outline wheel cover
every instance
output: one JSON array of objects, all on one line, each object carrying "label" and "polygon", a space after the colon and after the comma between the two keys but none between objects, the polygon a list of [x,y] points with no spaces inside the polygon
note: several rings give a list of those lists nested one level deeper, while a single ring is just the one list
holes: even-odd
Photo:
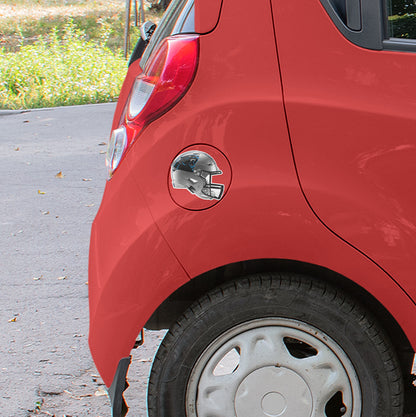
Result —
[{"label": "wheel cover", "polygon": [[215,339],[200,356],[191,373],[188,383],[186,397],[186,417],[336,417],[340,416],[357,417],[361,416],[361,391],[358,377],[350,360],[341,347],[332,339],[317,328],[296,320],[277,318],[266,318],[243,323],[228,330]]}]

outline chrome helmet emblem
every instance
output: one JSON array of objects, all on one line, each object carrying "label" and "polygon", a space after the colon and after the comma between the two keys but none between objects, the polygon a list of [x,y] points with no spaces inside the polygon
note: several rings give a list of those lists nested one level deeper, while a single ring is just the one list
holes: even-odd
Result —
[{"label": "chrome helmet emblem", "polygon": [[212,182],[212,177],[216,175],[221,175],[222,171],[218,167],[214,159],[207,153],[200,151],[187,151],[176,157],[171,166],[171,176],[173,189],[186,189],[191,193],[204,200],[220,200],[224,192],[224,184],[217,184]]}]

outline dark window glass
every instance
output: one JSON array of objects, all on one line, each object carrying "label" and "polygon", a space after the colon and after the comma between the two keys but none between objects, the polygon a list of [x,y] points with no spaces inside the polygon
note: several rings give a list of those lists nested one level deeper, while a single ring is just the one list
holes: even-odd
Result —
[{"label": "dark window glass", "polygon": [[389,36],[393,38],[416,39],[416,0],[388,0],[387,4]]}]

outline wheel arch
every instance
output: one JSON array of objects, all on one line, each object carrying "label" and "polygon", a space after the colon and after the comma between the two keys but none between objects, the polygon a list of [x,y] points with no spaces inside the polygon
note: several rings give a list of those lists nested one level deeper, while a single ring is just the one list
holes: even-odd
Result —
[{"label": "wheel arch", "polygon": [[401,327],[387,309],[371,294],[353,281],[342,275],[324,267],[303,262],[283,259],[258,259],[228,264],[204,273],[189,281],[169,296],[156,310],[145,325],[147,329],[154,330],[169,329],[189,306],[202,296],[212,289],[228,281],[247,275],[259,273],[293,273],[305,275],[315,279],[327,282],[347,293],[375,315],[380,324],[389,336],[398,354],[404,375],[410,376],[414,355],[410,342]]}]

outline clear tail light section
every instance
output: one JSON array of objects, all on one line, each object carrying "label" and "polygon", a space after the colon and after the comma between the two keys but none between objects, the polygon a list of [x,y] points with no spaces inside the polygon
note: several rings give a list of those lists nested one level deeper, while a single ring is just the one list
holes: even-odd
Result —
[{"label": "clear tail light section", "polygon": [[[192,83],[197,69],[199,56],[199,35],[176,35],[165,39],[153,56],[148,62],[142,73],[137,77],[133,85],[127,104],[126,114],[122,125],[117,130],[124,128],[126,132],[125,142],[121,145],[119,140],[119,149],[122,149],[122,155],[108,148],[107,155],[114,155],[118,157],[118,161],[112,161],[111,156],[107,162],[110,178],[125,154],[144,128],[150,123],[168,111],[182,98]],[[109,145],[118,141],[114,140]],[[119,136],[121,132],[117,131]]]},{"label": "clear tail light section", "polygon": [[148,63],[142,74],[137,78],[133,87],[128,105],[127,117],[128,121],[133,123],[136,128],[144,126],[161,115],[174,105],[185,93],[191,84],[194,77],[198,62],[199,48],[199,37],[196,35],[178,35],[166,38],[154,56]]},{"label": "clear tail light section", "polygon": [[119,164],[126,149],[127,143],[127,135],[126,130],[124,126],[120,127],[120,128],[113,130],[108,144],[106,156],[106,164],[108,171],[108,175],[110,179],[112,174]]}]

